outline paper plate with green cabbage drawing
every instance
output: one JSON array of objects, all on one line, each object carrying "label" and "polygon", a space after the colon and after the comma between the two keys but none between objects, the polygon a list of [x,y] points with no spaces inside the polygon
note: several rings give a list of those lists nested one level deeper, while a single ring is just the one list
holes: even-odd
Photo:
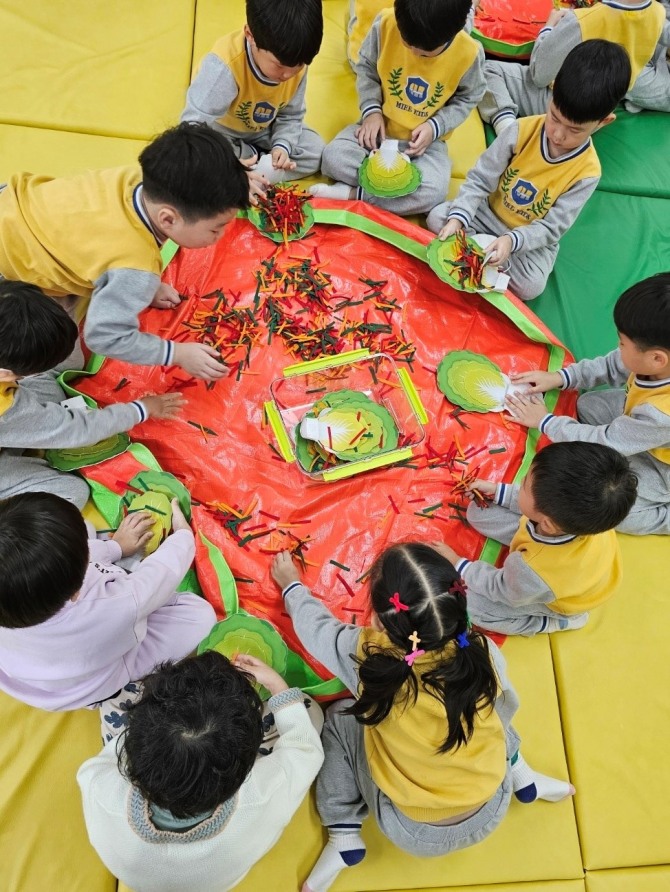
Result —
[{"label": "paper plate with green cabbage drawing", "polygon": [[450,402],[468,411],[485,413],[503,411],[510,383],[509,377],[503,373],[499,367],[484,355],[468,351],[452,351],[443,358],[437,369],[437,382],[440,390]]},{"label": "paper plate with green cabbage drawing", "polygon": [[410,194],[416,191],[422,182],[421,172],[415,164],[404,154],[398,151],[398,140],[385,140],[379,150],[372,152],[363,162],[359,170],[359,183],[366,192],[377,197],[399,197]]},{"label": "paper plate with green cabbage drawing", "polygon": [[126,451],[130,443],[130,439],[126,433],[118,433],[94,444],[73,448],[52,449],[46,450],[45,457],[48,463],[57,470],[68,472],[100,463]]},{"label": "paper plate with green cabbage drawing", "polygon": [[163,493],[149,491],[136,495],[131,501],[128,507],[128,513],[144,512],[152,516],[152,537],[144,547],[144,551],[146,555],[152,554],[165,539],[170,532],[172,524],[172,509],[170,499]]}]

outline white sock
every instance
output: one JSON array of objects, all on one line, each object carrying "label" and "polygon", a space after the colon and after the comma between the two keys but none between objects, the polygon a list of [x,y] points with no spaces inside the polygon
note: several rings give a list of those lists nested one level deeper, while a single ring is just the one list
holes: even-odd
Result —
[{"label": "white sock", "polygon": [[324,183],[319,183],[309,187],[310,193],[316,197],[320,197],[341,200],[347,200],[355,198],[356,194],[356,188],[341,182],[337,182],[331,185]]},{"label": "white sock", "polygon": [[309,875],[302,888],[302,892],[327,892],[339,873],[346,867],[353,866],[361,862],[365,856],[366,850],[365,844],[360,834],[360,825],[335,825],[328,827],[329,839],[320,856]]},{"label": "white sock", "polygon": [[540,631],[548,633],[562,631],[575,630],[581,628],[588,622],[589,613],[582,613],[571,616],[558,615],[550,617],[544,617],[544,625]]},{"label": "white sock", "polygon": [[540,799],[552,802],[556,802],[575,794],[575,787],[568,782],[547,776],[533,770],[525,761],[521,754],[517,752],[516,759],[512,765],[512,782],[515,795],[521,802],[528,803]]}]

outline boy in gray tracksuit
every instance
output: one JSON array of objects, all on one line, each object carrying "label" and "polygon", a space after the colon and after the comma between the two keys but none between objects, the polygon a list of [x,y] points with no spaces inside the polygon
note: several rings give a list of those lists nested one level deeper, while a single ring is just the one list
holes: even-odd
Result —
[{"label": "boy in gray tracksuit", "polygon": [[481,156],[469,173],[455,200],[435,207],[428,216],[427,226],[444,240],[462,229],[498,237],[486,248],[490,263],[509,271],[511,291],[522,300],[529,300],[541,294],[555,262],[561,237],[569,229],[598,184],[601,168],[590,136],[614,119],[613,110],[624,94],[630,77],[630,64],[624,49],[608,41],[592,40],[581,44],[569,54],[555,81],[553,96],[549,101],[546,114],[510,120],[510,124]]},{"label": "boy in gray tracksuit", "polygon": [[259,169],[271,182],[307,176],[319,170],[324,143],[316,132],[304,126],[307,67],[319,51],[323,33],[322,0],[276,0],[272,4],[261,0],[246,0],[247,23],[243,29],[220,38],[204,59],[187,93],[182,121],[203,122],[225,135],[243,161],[267,154]]},{"label": "boy in gray tracksuit", "polygon": [[36,287],[18,282],[0,281],[0,499],[18,494],[37,491],[52,492],[82,508],[90,495],[84,479],[52,469],[42,457],[24,454],[24,450],[77,447],[94,444],[110,436],[130,429],[150,417],[169,418],[174,416],[182,403],[181,395],[146,396],[128,403],[115,403],[103,409],[70,409],[59,404],[66,396],[56,380],[61,370],[81,367],[82,356],[79,350],[73,354],[78,335],[77,327],[60,305],[40,292]]},{"label": "boy in gray tracksuit", "polygon": [[663,7],[654,0],[604,0],[588,8],[552,11],[545,27],[539,32],[528,66],[506,62],[487,61],[485,68],[487,90],[479,106],[481,119],[492,124],[497,134],[515,118],[542,113],[551,95],[551,86],[569,52],[585,40],[606,39],[621,45],[628,53],[631,64],[628,99],[641,107],[669,111],[670,94],[665,78],[670,82],[665,55],[670,42],[670,25],[665,19]]},{"label": "boy in gray tracksuit", "polygon": [[510,409],[518,422],[529,427],[537,427],[552,441],[582,441],[609,445],[629,458],[631,468],[638,478],[638,497],[628,517],[616,527],[619,531],[631,534],[670,534],[670,273],[660,273],[632,286],[618,300],[614,309],[614,318],[619,334],[619,348],[602,357],[581,360],[555,373],[537,371],[518,374],[514,380],[531,384],[531,390],[538,393],[557,387],[563,389],[588,389],[605,384],[614,389],[584,393],[577,402],[578,419],[547,413],[545,405],[518,398],[510,400]]}]

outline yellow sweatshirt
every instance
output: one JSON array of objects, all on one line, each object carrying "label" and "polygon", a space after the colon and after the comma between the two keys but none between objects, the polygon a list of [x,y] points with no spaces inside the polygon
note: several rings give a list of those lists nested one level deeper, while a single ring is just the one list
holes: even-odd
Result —
[{"label": "yellow sweatshirt", "polygon": [[[637,381],[635,375],[631,374],[628,380],[626,389],[627,393],[624,410],[624,414],[630,416],[633,409],[640,404],[648,404],[670,417],[670,383],[662,386],[654,386],[654,382],[650,381],[645,386]],[[664,446],[648,450],[650,454],[663,463],[670,464],[670,446]]]}]

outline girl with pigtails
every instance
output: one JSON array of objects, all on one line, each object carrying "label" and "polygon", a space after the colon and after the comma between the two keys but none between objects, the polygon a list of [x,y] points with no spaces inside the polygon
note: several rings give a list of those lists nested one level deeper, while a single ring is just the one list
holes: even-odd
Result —
[{"label": "girl with pigtails", "polygon": [[271,569],[303,646],[346,685],[356,697],[331,706],[322,733],[325,760],[316,784],[317,807],[329,839],[301,892],[326,892],[342,869],[359,863],[365,856],[365,845],[360,833],[363,820],[371,811],[383,833],[397,846],[415,855],[439,856],[480,842],[498,826],[507,811],[513,792],[522,803],[540,798],[555,802],[575,792],[571,784],[533,772],[519,754],[519,738],[511,723],[519,701],[506,676],[504,659],[495,644],[469,625],[465,587],[450,561],[440,551],[440,546],[409,542],[391,546],[378,557],[370,571],[371,626],[363,627],[340,622],[304,585],[288,551],[277,556]]}]

